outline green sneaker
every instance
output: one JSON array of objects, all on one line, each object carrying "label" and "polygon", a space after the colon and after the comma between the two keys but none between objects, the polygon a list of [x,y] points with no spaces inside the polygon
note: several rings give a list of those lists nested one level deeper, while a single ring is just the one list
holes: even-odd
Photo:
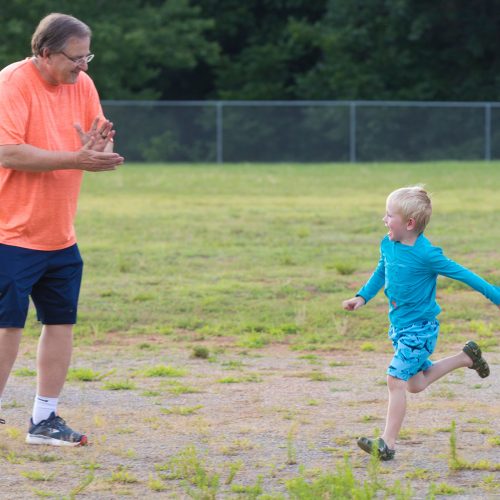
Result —
[{"label": "green sneaker", "polygon": [[487,362],[482,356],[482,352],[479,346],[473,341],[467,341],[463,348],[463,351],[473,362],[472,366],[468,368],[475,370],[481,378],[485,378],[489,376],[490,370]]},{"label": "green sneaker", "polygon": [[393,459],[395,455],[396,451],[394,449],[390,449],[382,438],[379,438],[374,440],[364,437],[359,437],[357,441],[358,446],[364,451],[371,455],[375,446],[377,451],[377,456],[380,460],[384,461],[388,461]]}]

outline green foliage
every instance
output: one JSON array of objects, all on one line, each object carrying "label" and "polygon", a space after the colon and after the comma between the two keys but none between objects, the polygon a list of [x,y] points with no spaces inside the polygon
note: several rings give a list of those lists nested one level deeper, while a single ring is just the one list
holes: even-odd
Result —
[{"label": "green foliage", "polygon": [[173,457],[166,463],[162,465],[157,465],[156,468],[161,478],[167,480],[181,480],[188,494],[193,497],[198,498],[215,499],[219,486],[220,480],[218,474],[214,474],[208,471],[203,463],[194,447],[190,446],[182,451],[177,455]]},{"label": "green foliage", "polygon": [[[484,0],[478,4],[465,0],[441,0],[424,4],[415,0],[400,0],[392,2],[351,0],[326,1],[286,0],[277,2],[218,0],[122,0],[88,3],[81,0],[19,0],[3,3],[0,13],[0,68],[29,54],[30,38],[39,20],[49,12],[69,12],[86,22],[93,30],[92,49],[96,56],[89,69],[104,99],[332,99],[499,100],[499,91],[496,80],[500,64],[496,46],[500,13],[494,0]],[[158,160],[178,142],[167,132],[157,136],[145,149],[149,161]]]},{"label": "green foliage", "polygon": [[0,34],[0,67],[23,58],[30,53],[30,38],[39,20],[49,12],[68,12],[87,23],[93,31],[92,50],[96,55],[88,71],[93,77],[103,99],[152,99],[174,97],[178,88],[172,75],[184,72],[188,74],[199,64],[212,65],[217,61],[219,49],[216,43],[207,40],[207,32],[213,28],[213,21],[202,16],[200,8],[189,4],[189,0],[172,0],[156,3],[140,0],[118,0],[111,3],[87,3],[76,0],[35,0],[28,3],[21,1],[3,3],[0,17],[3,28]]},{"label": "green foliage", "polygon": [[85,368],[81,367],[82,368],[71,368],[68,370],[67,379],[69,381],[82,381],[86,382],[97,381],[101,380],[107,376],[114,372],[114,370],[103,374],[95,371],[89,368]]},{"label": "green foliage", "polygon": [[174,406],[170,408],[163,408],[162,407],[161,412],[167,415],[171,415],[188,416],[194,414],[200,409],[203,407],[201,405],[197,405],[195,406],[190,407],[182,406]]},{"label": "green foliage", "polygon": [[132,382],[128,380],[119,380],[117,381],[110,381],[106,382],[103,386],[103,389],[108,390],[116,391],[119,390],[131,390],[135,389],[135,384]]},{"label": "green foliage", "polygon": [[32,481],[41,481],[45,482],[54,480],[55,475],[54,473],[50,474],[47,474],[43,472],[39,471],[22,471],[21,475]]},{"label": "green foliage", "polygon": [[139,481],[132,473],[128,471],[126,467],[122,466],[119,466],[116,471],[113,472],[110,480],[111,482],[128,484],[129,483],[135,483]]},{"label": "green foliage", "polygon": [[454,419],[451,424],[450,439],[450,451],[449,466],[451,470],[479,470],[500,471],[500,463],[492,463],[486,460],[482,460],[475,462],[469,462],[463,459],[458,454],[457,447],[456,423]]},{"label": "green foliage", "polygon": [[262,481],[263,483],[263,479],[260,475],[255,483],[257,484],[251,485],[239,485],[233,484],[231,487],[231,491],[238,494],[243,495],[247,499],[254,499],[261,498],[260,496],[263,492]]},{"label": "green foliage", "polygon": [[334,472],[324,473],[312,479],[308,478],[303,469],[301,475],[286,482],[287,490],[292,500],[312,500],[320,498],[351,499],[366,500],[378,498],[380,493],[385,492],[390,498],[408,499],[412,497],[411,489],[408,485],[395,484],[390,487],[382,483],[379,478],[379,464],[376,458],[372,461],[368,479],[364,481],[356,480],[353,469],[347,456],[345,456],[344,461],[337,464]]},{"label": "green foliage", "polygon": [[187,374],[185,370],[165,365],[157,365],[152,367],[148,368],[141,372],[142,375],[146,377],[181,377]]},{"label": "green foliage", "polygon": [[32,377],[36,376],[36,371],[28,368],[20,368],[13,371],[13,375],[20,377]]},{"label": "green foliage", "polygon": [[193,356],[197,358],[206,359],[208,359],[210,355],[210,352],[208,348],[204,346],[197,346],[193,348]]}]

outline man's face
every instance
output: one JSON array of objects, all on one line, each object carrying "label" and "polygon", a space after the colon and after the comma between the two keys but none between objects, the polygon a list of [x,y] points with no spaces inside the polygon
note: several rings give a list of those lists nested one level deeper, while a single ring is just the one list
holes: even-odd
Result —
[{"label": "man's face", "polygon": [[90,37],[80,38],[71,37],[67,42],[64,48],[63,52],[53,53],[48,56],[45,67],[49,82],[55,85],[60,84],[75,84],[81,71],[87,71],[88,65],[84,57],[90,54]]}]

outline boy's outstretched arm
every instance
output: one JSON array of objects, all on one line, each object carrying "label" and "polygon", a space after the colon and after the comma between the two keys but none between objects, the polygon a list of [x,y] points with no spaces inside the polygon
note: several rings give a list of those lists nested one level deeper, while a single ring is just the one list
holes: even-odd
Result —
[{"label": "boy's outstretched arm", "polygon": [[437,247],[432,247],[429,252],[429,262],[433,270],[439,274],[455,280],[463,282],[475,290],[481,293],[498,307],[500,307],[500,287],[490,283],[467,268],[446,257],[443,253],[441,248]]},{"label": "boy's outstretched arm", "polygon": [[364,306],[366,302],[364,298],[358,295],[358,296],[352,298],[344,301],[342,302],[343,309],[350,311],[358,309],[363,306]]}]

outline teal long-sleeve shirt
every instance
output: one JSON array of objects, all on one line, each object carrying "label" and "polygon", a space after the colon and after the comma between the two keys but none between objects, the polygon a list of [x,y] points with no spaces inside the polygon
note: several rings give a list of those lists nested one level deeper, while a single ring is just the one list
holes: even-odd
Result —
[{"label": "teal long-sleeve shirt", "polygon": [[436,301],[436,288],[438,275],[442,275],[462,282],[481,293],[496,305],[500,304],[500,287],[491,284],[476,274],[445,256],[441,248],[433,246],[425,236],[421,233],[413,246],[391,241],[388,236],[383,237],[380,247],[380,257],[377,267],[367,282],[357,293],[367,302],[373,298],[383,286],[389,302],[389,319],[392,325],[399,328],[423,321],[433,321],[442,310]]}]

